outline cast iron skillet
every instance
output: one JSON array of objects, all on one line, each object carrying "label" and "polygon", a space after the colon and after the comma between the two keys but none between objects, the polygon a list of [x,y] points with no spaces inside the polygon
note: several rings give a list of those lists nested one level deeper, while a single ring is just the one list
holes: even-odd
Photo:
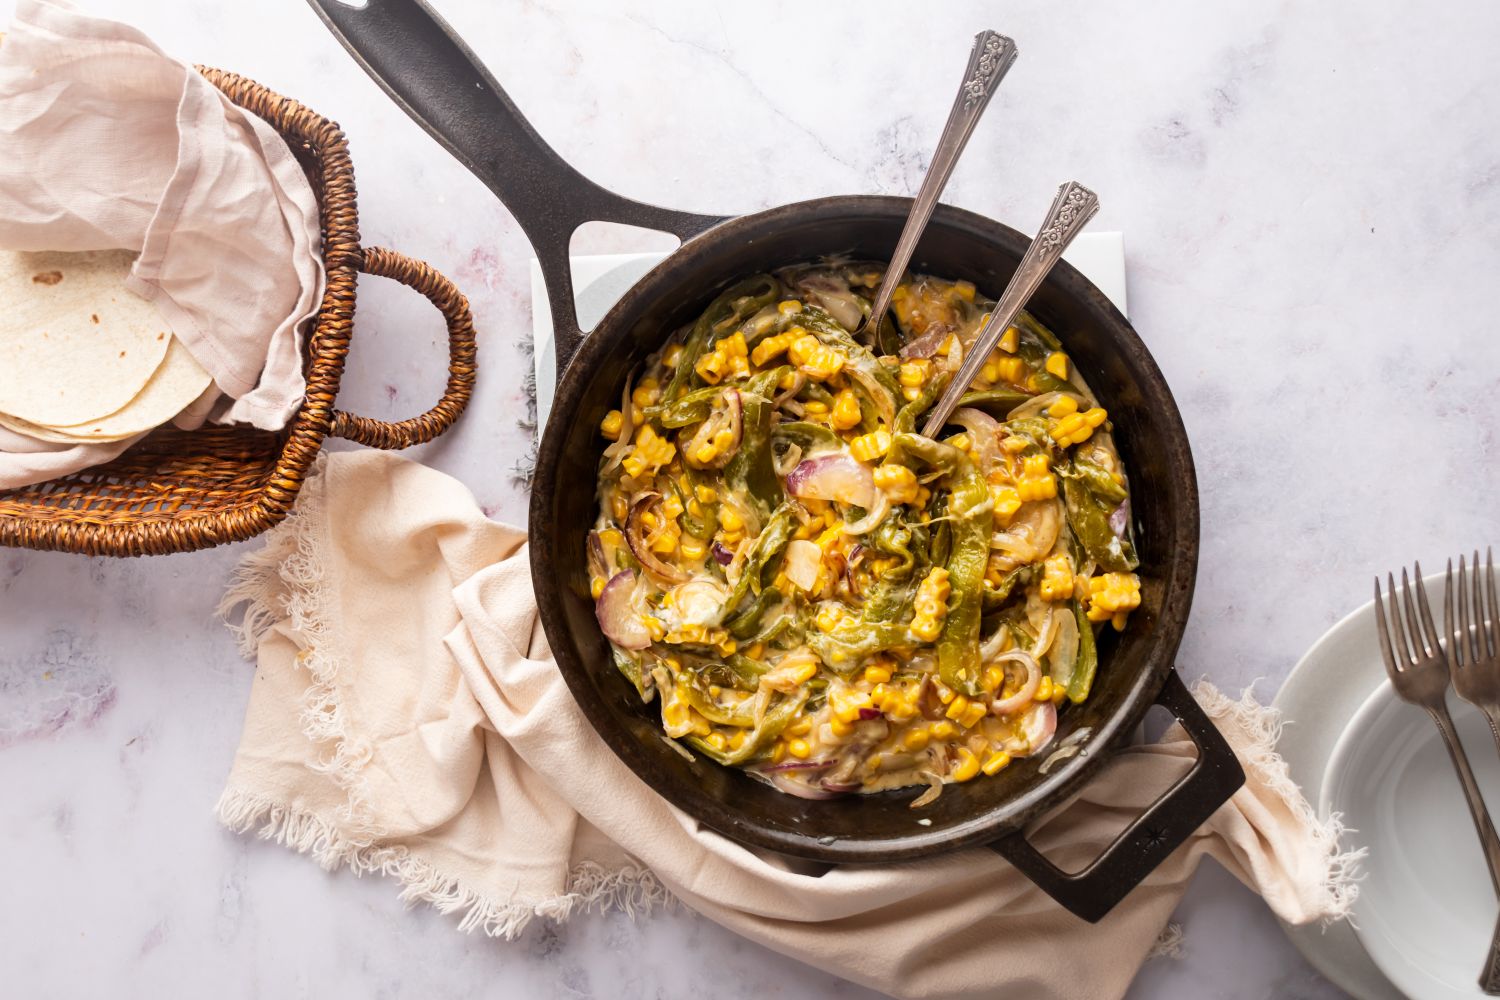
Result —
[{"label": "cast iron skillet", "polygon": [[[979,844],[995,849],[1074,914],[1096,922],[1156,867],[1240,786],[1245,777],[1232,752],[1172,668],[1191,605],[1198,550],[1198,504],[1192,456],[1175,402],[1153,359],[1130,325],[1099,291],[1067,263],[1059,264],[1028,307],[1058,335],[1109,411],[1132,483],[1142,569],[1142,603],[1123,635],[1103,640],[1098,677],[1089,701],[1061,713],[1057,738],[1089,726],[1086,750],[1040,775],[1038,758],[1018,762],[992,778],[947,787],[935,805],[910,810],[911,794],[887,793],[817,802],[798,799],[702,758],[689,762],[663,740],[655,705],[645,706],[614,667],[594,616],[584,542],[596,516],[595,481],[602,444],[596,430],[603,415],[618,404],[627,376],[670,332],[695,318],[718,292],[740,277],[837,252],[888,259],[911,203],[907,199],[861,196],[821,198],[729,220],[665,210],[615,196],[578,174],[547,146],[472,53],[420,0],[372,0],[358,10],[335,0],[310,0],[333,32],[392,98],[499,196],[516,217],[541,260],[554,319],[559,378],[553,411],[539,442],[529,528],[532,573],[545,633],[571,691],[601,737],[650,787],[705,825],[746,844],[831,863],[898,861]],[[1068,874],[1046,860],[1024,837],[1023,827],[1077,791],[1129,736],[1153,702],[1163,705],[1182,723],[1200,751],[1196,765],[1085,868]],[[683,245],[628,292],[585,339],[578,327],[568,260],[569,239],[579,224],[601,219],[674,233]],[[1022,233],[971,213],[940,205],[915,253],[912,269],[970,282],[997,298],[1029,243]]]}]

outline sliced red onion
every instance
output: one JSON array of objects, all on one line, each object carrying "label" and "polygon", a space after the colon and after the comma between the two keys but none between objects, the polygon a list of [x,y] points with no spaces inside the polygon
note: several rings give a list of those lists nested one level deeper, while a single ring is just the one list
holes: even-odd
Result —
[{"label": "sliced red onion", "polygon": [[771,783],[780,791],[800,798],[821,801],[837,797],[835,793],[794,780],[782,774],[773,774],[768,776]]},{"label": "sliced red onion", "polygon": [[651,550],[646,540],[646,533],[643,517],[660,495],[653,492],[641,494],[632,506],[627,519],[625,537],[633,555],[650,574],[667,583],[677,584],[686,582],[689,578],[686,573],[661,561]]},{"label": "sliced red onion", "polygon": [[993,663],[1015,662],[1021,664],[1027,672],[1027,677],[1021,688],[1013,695],[992,701],[991,710],[995,715],[1005,716],[1014,714],[1031,703],[1040,684],[1042,673],[1036,659],[1027,652],[1020,650],[1012,650],[995,657]]},{"label": "sliced red onion", "polygon": [[1110,527],[1116,536],[1123,539],[1126,535],[1130,518],[1130,502],[1128,496],[1111,514],[1108,522]]},{"label": "sliced red onion", "polygon": [[816,583],[822,559],[822,550],[816,543],[800,538],[789,543],[785,551],[784,573],[791,582],[804,591],[811,591]]},{"label": "sliced red onion", "polygon": [[843,451],[819,455],[802,461],[786,478],[786,490],[798,498],[813,498],[834,501],[869,509],[874,502],[877,492],[870,469]]},{"label": "sliced red onion", "polygon": [[602,577],[608,575],[609,565],[598,531],[591,531],[587,537],[587,559],[589,571],[592,577]]},{"label": "sliced red onion", "polygon": [[1051,742],[1055,733],[1057,718],[1056,707],[1049,701],[1036,703],[1022,721],[1021,730],[1029,743],[1029,749],[1025,755],[1029,756],[1040,752]]},{"label": "sliced red onion", "polygon": [[827,312],[842,326],[851,333],[862,325],[866,308],[850,290],[847,282],[840,277],[824,273],[812,273],[797,283],[798,290]]},{"label": "sliced red onion", "polygon": [[721,566],[727,566],[733,561],[734,555],[717,540],[712,545],[711,550],[714,560]]},{"label": "sliced red onion", "polygon": [[634,572],[626,570],[617,574],[609,580],[596,602],[596,616],[602,631],[612,642],[624,649],[640,649],[648,647],[651,643],[650,635],[633,605],[632,600],[636,580]]},{"label": "sliced red onion", "polygon": [[823,789],[836,795],[853,793],[858,791],[862,786],[857,783],[825,781],[819,783]]},{"label": "sliced red onion", "polygon": [[965,407],[955,410],[950,418],[950,422],[964,427],[979,454],[982,470],[987,471],[995,465],[998,454],[998,440],[1001,429],[998,422],[988,414],[976,408]]},{"label": "sliced red onion", "polygon": [[762,773],[792,772],[807,771],[820,771],[833,767],[837,761],[833,758],[827,758],[816,760],[791,760],[761,768]]},{"label": "sliced red onion", "polygon": [[862,364],[855,362],[846,367],[845,372],[849,378],[859,383],[874,403],[881,418],[888,427],[895,424],[895,400],[890,391],[883,386],[871,371],[866,369]]},{"label": "sliced red onion", "polygon": [[928,358],[934,355],[949,335],[954,334],[954,330],[949,324],[934,322],[920,335],[903,346],[900,351],[900,357],[905,360]]},{"label": "sliced red onion", "polygon": [[881,711],[872,707],[867,707],[859,709],[859,717],[861,721],[868,721],[880,718],[882,714]]}]

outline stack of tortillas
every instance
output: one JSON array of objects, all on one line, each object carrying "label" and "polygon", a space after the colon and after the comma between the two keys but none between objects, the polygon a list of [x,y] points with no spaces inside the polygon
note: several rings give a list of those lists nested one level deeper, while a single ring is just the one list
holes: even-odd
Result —
[{"label": "stack of tortillas", "polygon": [[213,390],[210,377],[178,339],[154,306],[124,287],[135,255],[127,251],[67,252],[0,252],[0,300],[8,304],[0,319],[0,355],[8,360],[0,369],[0,426],[39,440],[61,444],[123,441],[169,421]]}]

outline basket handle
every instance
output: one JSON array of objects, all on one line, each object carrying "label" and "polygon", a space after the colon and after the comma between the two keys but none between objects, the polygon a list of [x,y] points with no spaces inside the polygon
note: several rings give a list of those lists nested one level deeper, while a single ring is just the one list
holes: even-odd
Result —
[{"label": "basket handle", "polygon": [[448,330],[449,350],[448,376],[443,395],[435,406],[419,416],[392,423],[335,410],[331,435],[383,450],[401,449],[431,441],[446,431],[466,408],[472,393],[476,371],[476,345],[471,313],[467,299],[450,280],[423,262],[386,248],[362,248],[359,269],[363,273],[393,279],[423,294],[443,315]]}]

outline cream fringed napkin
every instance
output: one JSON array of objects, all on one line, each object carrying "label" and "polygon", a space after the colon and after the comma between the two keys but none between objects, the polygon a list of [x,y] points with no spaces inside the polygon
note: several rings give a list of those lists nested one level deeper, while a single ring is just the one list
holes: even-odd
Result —
[{"label": "cream fringed napkin", "polygon": [[[403,895],[461,915],[459,928],[512,937],[536,915],[561,920],[589,908],[643,909],[669,898],[779,952],[900,997],[1108,998],[1121,996],[1158,937],[1201,857],[1213,856],[1291,923],[1343,916],[1354,892],[1348,855],[1339,854],[1337,829],[1319,824],[1274,752],[1275,720],[1248,697],[1235,703],[1204,683],[1196,693],[1245,763],[1247,784],[1198,834],[1100,924],[1091,926],[1066,913],[993,852],[976,849],[909,863],[806,872],[795,862],[751,851],[702,828],[651,792],[598,738],[577,708],[547,650],[535,611],[522,531],[487,520],[460,482],[407,460],[378,452],[330,455],[302,491],[297,510],[245,564],[224,605],[245,607],[239,637],[258,663],[242,741],[218,811],[225,825],[284,843],[325,865],[394,876]],[[1173,731],[1159,744],[1123,750],[1081,796],[1044,823],[1034,839],[1065,865],[1096,854],[1122,821],[1185,769],[1193,754],[1190,740]]]}]

